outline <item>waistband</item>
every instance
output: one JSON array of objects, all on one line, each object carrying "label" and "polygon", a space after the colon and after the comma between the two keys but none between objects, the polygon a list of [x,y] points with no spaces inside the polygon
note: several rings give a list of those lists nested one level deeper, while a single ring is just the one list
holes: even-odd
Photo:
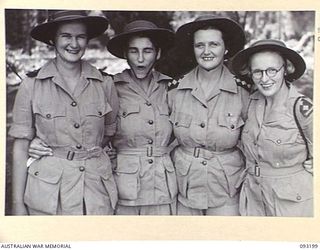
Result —
[{"label": "waistband", "polygon": [[186,147],[182,146],[180,147],[179,147],[182,151],[190,155],[194,155],[192,156],[196,158],[202,157],[200,158],[210,159],[216,156],[224,155],[232,152],[236,151],[236,148],[227,149],[222,151],[212,151],[204,148],[198,147]]},{"label": "waistband", "polygon": [[282,176],[293,174],[298,172],[304,170],[303,165],[301,164],[296,165],[289,167],[281,167],[281,166],[276,168],[272,167],[270,167],[270,165],[262,163],[254,163],[246,161],[246,172],[257,177],[262,176],[279,176],[284,175]]},{"label": "waistband", "polygon": [[170,149],[171,148],[165,147],[157,147],[149,146],[147,147],[128,148],[117,148],[117,152],[118,154],[135,155],[151,157],[156,156],[161,156],[166,154],[169,153]]},{"label": "waistband", "polygon": [[70,160],[70,161],[75,160],[86,160],[91,158],[98,157],[102,154],[103,150],[101,147],[97,146],[96,146],[89,149],[81,150],[76,150],[73,148],[68,147],[64,148],[52,148],[54,156],[60,158]]}]

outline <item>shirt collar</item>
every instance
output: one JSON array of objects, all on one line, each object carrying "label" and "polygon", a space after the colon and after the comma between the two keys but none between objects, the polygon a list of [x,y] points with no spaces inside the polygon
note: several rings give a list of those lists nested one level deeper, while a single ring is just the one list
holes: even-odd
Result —
[{"label": "shirt collar", "polygon": [[[220,91],[221,90],[236,93],[238,92],[236,83],[235,82],[234,77],[229,70],[225,65],[223,65],[222,72],[221,76],[218,83]],[[197,87],[195,83],[196,81],[197,83],[196,73],[198,69],[199,66],[198,66],[192,70],[187,74],[185,76],[180,82],[177,88],[180,89],[193,89]]]},{"label": "shirt collar", "polygon": [[[39,71],[36,77],[38,79],[44,79],[53,77],[58,75],[59,74],[57,70],[56,66],[53,59],[46,63]],[[81,61],[82,67],[82,73],[81,73],[84,78],[91,79],[96,79],[100,81],[103,81],[103,79],[102,75],[97,69],[87,62],[85,61]]]}]

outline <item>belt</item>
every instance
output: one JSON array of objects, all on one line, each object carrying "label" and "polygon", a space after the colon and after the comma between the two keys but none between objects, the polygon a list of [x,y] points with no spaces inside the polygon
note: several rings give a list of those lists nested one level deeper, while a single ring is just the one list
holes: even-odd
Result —
[{"label": "belt", "polygon": [[97,146],[96,146],[89,149],[81,150],[76,150],[72,148],[68,147],[69,148],[52,148],[53,150],[53,155],[59,158],[66,159],[71,160],[69,161],[76,160],[84,160],[96,157],[98,157],[102,154],[103,150],[101,147]]},{"label": "belt", "polygon": [[253,175],[257,177],[262,176],[272,176],[276,177],[277,176],[294,174],[295,173],[304,170],[304,169],[301,163],[301,165],[296,165],[289,167],[281,167],[274,168],[269,165],[262,163],[257,163],[247,162],[246,165],[246,171],[251,175]]},{"label": "belt", "polygon": [[179,148],[183,149],[181,150],[188,154],[192,154],[195,158],[199,158],[199,157],[207,159],[210,159],[217,156],[226,154],[234,152],[236,149],[237,148],[233,148],[222,151],[212,151],[204,148],[198,147],[183,147],[183,146]]},{"label": "belt", "polygon": [[149,157],[156,156],[161,156],[166,154],[169,153],[170,149],[167,147],[157,147],[149,146],[147,147],[128,148],[117,148],[117,153],[120,154],[133,155],[137,155],[141,156],[145,155]]}]

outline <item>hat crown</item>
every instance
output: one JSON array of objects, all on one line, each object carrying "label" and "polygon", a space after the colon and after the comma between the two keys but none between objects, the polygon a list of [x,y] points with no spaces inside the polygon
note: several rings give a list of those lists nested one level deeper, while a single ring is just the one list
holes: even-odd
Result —
[{"label": "hat crown", "polygon": [[205,21],[215,19],[228,19],[228,18],[216,16],[215,15],[211,15],[207,14],[208,15],[203,15],[196,18],[195,21]]},{"label": "hat crown", "polygon": [[64,10],[60,11],[54,11],[50,16],[48,19],[49,23],[51,21],[58,21],[74,19],[86,17],[88,16],[85,11],[69,10]]},{"label": "hat crown", "polygon": [[274,46],[278,46],[282,47],[287,48],[287,47],[283,41],[272,39],[262,39],[264,40],[260,40],[253,43],[250,47],[261,46],[267,46],[265,45],[270,46],[268,45]]},{"label": "hat crown", "polygon": [[125,26],[124,31],[125,33],[137,31],[140,31],[152,29],[158,29],[158,27],[153,23],[149,21],[143,20],[137,20],[130,23]]}]

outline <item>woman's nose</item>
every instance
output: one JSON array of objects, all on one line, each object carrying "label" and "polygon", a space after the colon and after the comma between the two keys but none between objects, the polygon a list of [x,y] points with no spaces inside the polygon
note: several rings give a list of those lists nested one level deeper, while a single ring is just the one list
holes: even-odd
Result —
[{"label": "woman's nose", "polygon": [[139,52],[138,55],[138,62],[143,62],[144,60],[144,58],[143,53]]}]

